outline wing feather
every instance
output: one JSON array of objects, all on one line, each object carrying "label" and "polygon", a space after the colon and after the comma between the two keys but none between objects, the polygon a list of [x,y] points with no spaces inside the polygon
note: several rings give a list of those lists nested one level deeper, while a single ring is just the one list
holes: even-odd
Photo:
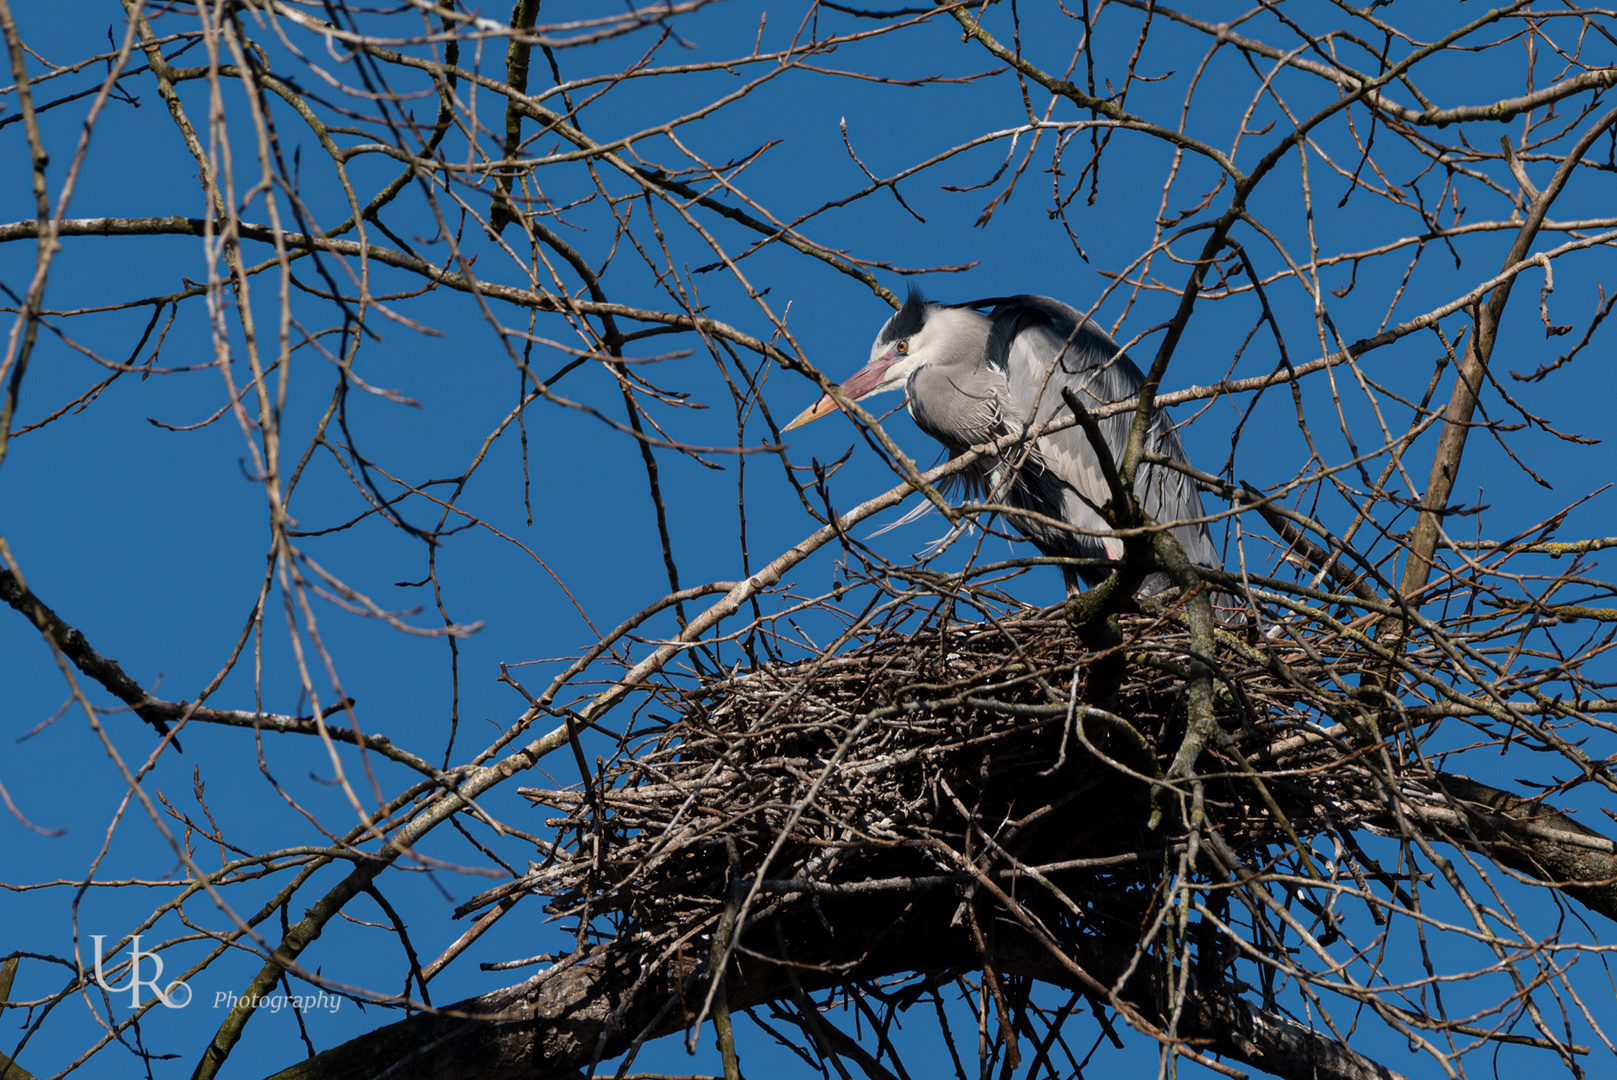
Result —
[{"label": "wing feather", "polygon": [[[1018,297],[994,310],[990,343],[1004,341],[1008,415],[1028,425],[1043,425],[1066,409],[1061,391],[1071,389],[1090,409],[1135,396],[1145,376],[1109,335],[1070,306],[1045,297]],[[1095,451],[1083,430],[1074,427],[1039,438],[1025,483],[1030,507],[1084,529],[1105,530],[1105,523],[1096,510],[1111,498]],[[1148,465],[1136,477],[1136,493],[1145,512],[1163,523],[1204,517],[1199,493],[1191,479],[1171,469]],[[1122,545],[1114,538],[1084,538],[1068,533],[1059,536],[1049,527],[1026,533],[1044,548],[1078,556],[1120,555]],[[1179,525],[1174,531],[1192,562],[1209,566],[1221,565],[1204,523]],[[1157,411],[1147,435],[1148,448],[1164,456],[1185,461],[1184,449],[1166,411]],[[1116,465],[1125,452],[1132,415],[1126,413],[1100,420],[1101,437]]]}]

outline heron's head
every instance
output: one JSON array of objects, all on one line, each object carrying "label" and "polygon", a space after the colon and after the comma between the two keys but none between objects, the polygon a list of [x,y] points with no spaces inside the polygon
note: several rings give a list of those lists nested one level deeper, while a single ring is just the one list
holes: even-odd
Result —
[{"label": "heron's head", "polygon": [[[925,300],[919,292],[912,288],[904,304],[883,326],[872,346],[868,363],[838,387],[849,398],[857,401],[885,391],[902,388],[915,370],[942,355],[951,309]],[[837,406],[833,398],[827,393],[782,430],[792,430],[836,410]]]}]

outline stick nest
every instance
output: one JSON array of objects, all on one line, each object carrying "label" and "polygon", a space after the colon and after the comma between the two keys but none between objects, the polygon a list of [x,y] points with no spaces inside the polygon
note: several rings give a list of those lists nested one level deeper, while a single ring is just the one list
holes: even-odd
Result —
[{"label": "stick nest", "polygon": [[[560,841],[528,875],[468,901],[463,913],[517,893],[548,895],[548,911],[620,942],[630,933],[664,949],[713,926],[736,881],[753,892],[754,914],[836,895],[970,889],[979,871],[1008,880],[1032,867],[1061,879],[1066,894],[1089,906],[1122,903],[1116,917],[1137,918],[1141,908],[1127,896],[1151,889],[1174,842],[1174,815],[1157,833],[1147,829],[1150,805],[1168,790],[1151,782],[1172,758],[1185,730],[1184,679],[1188,635],[1174,623],[1133,616],[1121,620],[1129,666],[1123,688],[1104,717],[1084,705],[1083,674],[1092,659],[1056,610],[1018,618],[878,635],[845,653],[716,675],[680,692],[678,717],[621,742],[619,752],[584,785],[564,790],[522,788],[525,797],[563,812],[547,821]],[[1249,641],[1220,634],[1218,722],[1245,745],[1268,744],[1303,725],[1317,733],[1299,689],[1321,681],[1277,678]],[[1276,826],[1247,785],[1226,786],[1218,817],[1246,846],[1272,838]],[[1339,663],[1314,648],[1312,664]]]}]

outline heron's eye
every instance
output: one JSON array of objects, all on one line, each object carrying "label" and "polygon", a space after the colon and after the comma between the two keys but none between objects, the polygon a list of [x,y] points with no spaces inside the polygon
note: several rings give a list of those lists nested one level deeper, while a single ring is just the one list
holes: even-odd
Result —
[{"label": "heron's eye", "polygon": [[896,343],[895,348],[896,352],[901,355],[907,354],[909,350],[909,344],[907,340],[901,340]]}]

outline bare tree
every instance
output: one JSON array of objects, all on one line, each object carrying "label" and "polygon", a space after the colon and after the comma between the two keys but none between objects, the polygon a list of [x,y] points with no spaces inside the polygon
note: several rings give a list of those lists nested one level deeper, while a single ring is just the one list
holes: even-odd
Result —
[{"label": "bare tree", "polygon": [[[1079,1076],[1102,1044],[1155,1046],[1160,1070],[1350,1078],[1564,1069],[1617,1055],[1602,922],[1617,917],[1617,850],[1595,815],[1613,816],[1610,584],[1599,578],[1609,377],[1600,368],[1617,149],[1617,14],[1564,0],[1458,3],[1259,2],[1228,22],[1142,0],[914,7],[513,4],[508,20],[457,0],[370,7],[337,0],[126,0],[94,16],[0,4],[11,77],[0,121],[20,198],[0,228],[9,329],[0,363],[0,594],[13,610],[4,668],[24,741],[0,772],[23,857],[7,859],[6,1077],[132,1068],[294,1077],[629,1075],[648,1041],[712,1030],[727,1079],[748,1067],[740,1023],[825,1075]],[[851,423],[786,444],[777,425],[848,371],[910,275],[969,296],[1010,292],[989,270],[1085,305],[1149,372],[1142,392],[1100,416],[1179,413],[1226,569],[1195,567],[1121,487],[1103,510],[1125,545],[1105,584],[1057,608],[1054,560],[1006,546],[994,496],[951,506],[944,480],[987,454],[1024,462],[1028,431],[929,467],[917,433],[844,400]],[[137,618],[56,561],[77,498],[114,506],[154,452],[229,464],[196,497],[219,505],[234,634],[147,609]],[[185,598],[215,587],[211,570],[149,554],[206,515],[166,510],[184,471],[107,525],[82,573]],[[865,525],[907,501],[948,519],[937,546]],[[111,790],[102,830],[52,831],[79,799]],[[1244,625],[1211,619],[1213,589],[1244,599]],[[355,686],[434,686],[378,705]],[[1134,597],[1145,573],[1167,572],[1173,590]],[[327,1001],[373,1009],[337,1029]],[[107,472],[74,467],[88,441]],[[209,670],[173,690],[159,672]]]}]

